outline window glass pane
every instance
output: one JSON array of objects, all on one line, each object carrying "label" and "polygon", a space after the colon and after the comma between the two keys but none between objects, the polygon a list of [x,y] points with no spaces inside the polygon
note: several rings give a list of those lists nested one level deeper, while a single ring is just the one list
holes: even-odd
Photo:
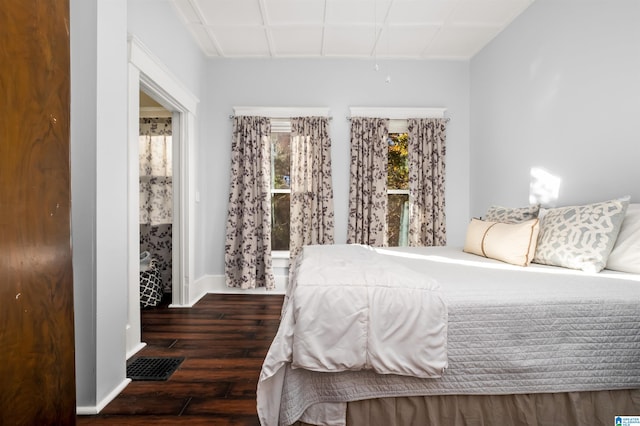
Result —
[{"label": "window glass pane", "polygon": [[289,250],[290,220],[290,193],[274,193],[272,196],[272,229],[271,233],[272,239],[272,250]]},{"label": "window glass pane", "polygon": [[286,189],[290,188],[290,158],[291,154],[290,147],[290,133],[272,132],[271,137],[272,147],[271,164],[272,188],[277,189]]},{"label": "window glass pane", "polygon": [[390,133],[388,140],[388,189],[409,189],[408,151],[408,133]]},{"label": "window glass pane", "polygon": [[408,229],[409,198],[409,194],[389,194],[388,197],[387,220],[388,244],[390,247],[407,245]]}]

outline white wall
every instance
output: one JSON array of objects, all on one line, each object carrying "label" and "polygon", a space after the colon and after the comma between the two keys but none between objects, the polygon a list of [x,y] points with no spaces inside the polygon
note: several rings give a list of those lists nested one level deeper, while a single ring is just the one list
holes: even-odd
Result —
[{"label": "white wall", "polygon": [[128,16],[127,29],[129,33],[136,36],[167,68],[189,91],[199,97],[205,83],[206,59],[191,35],[182,23],[177,11],[169,1],[147,0],[127,0],[128,10]]},{"label": "white wall", "polygon": [[185,86],[197,93],[203,87],[204,58],[184,28],[170,3],[145,0],[70,0],[71,81],[71,157],[72,223],[76,357],[77,406],[80,413],[87,414],[100,409],[126,385],[125,330],[127,315],[128,273],[128,167],[128,53],[128,33],[133,34],[165,62],[169,71],[178,77]]},{"label": "white wall", "polygon": [[[198,100],[196,121],[195,150],[200,144],[200,139],[206,136],[210,129],[208,125],[208,104],[211,100],[206,97],[205,87],[208,86],[207,60],[189,32],[184,26],[176,9],[170,2],[153,0],[128,0],[128,32],[137,38],[166,68],[168,73],[172,75],[191,94]],[[202,276],[205,266],[209,261],[206,257],[203,249],[206,237],[200,230],[209,219],[208,213],[199,202],[195,207],[195,223],[194,227],[196,239],[194,243],[195,250],[192,254],[195,272],[193,277],[189,277],[191,284]],[[189,165],[196,170],[202,165],[198,160]],[[193,195],[200,190],[196,181],[196,188],[190,188]],[[198,159],[200,153],[196,152],[195,158]]]},{"label": "white wall", "polygon": [[71,87],[71,147],[72,233],[74,292],[75,339],[76,360],[77,406],[90,406],[96,403],[96,382],[95,371],[96,365],[95,288],[95,192],[96,178],[95,174],[96,160],[95,127],[96,99],[95,87],[97,78],[95,58],[89,58],[97,45],[95,28],[97,17],[97,5],[96,1],[70,0]]},{"label": "white wall", "polygon": [[489,45],[471,60],[471,213],[480,216],[491,203],[520,207],[528,203],[530,168],[539,167],[562,179],[556,206],[604,200],[630,194],[634,202],[640,202],[640,118],[640,3],[636,0],[536,0],[521,16]]},{"label": "white wall", "polygon": [[127,152],[127,115],[124,107],[127,103],[127,65],[126,0],[72,0],[70,4],[71,60],[71,150],[72,228],[74,278],[74,306],[75,310],[77,403],[81,410],[89,410],[99,405],[125,383],[124,333],[126,321],[127,261],[127,194],[126,190]]},{"label": "white wall", "polygon": [[[346,119],[350,106],[427,107],[446,107],[451,121],[448,127],[447,152],[447,186],[446,190],[448,239],[450,244],[462,245],[469,214],[469,63],[462,61],[379,61],[380,71],[375,73],[373,61],[338,59],[214,59],[208,63],[207,101],[211,108],[206,117],[207,125],[200,149],[200,177],[202,210],[207,218],[202,224],[201,234],[204,242],[204,268],[196,270],[197,274],[223,275],[224,250],[230,168],[231,124],[230,116],[233,106],[312,106],[329,107],[332,115],[331,128],[336,237],[336,243],[344,243],[346,239],[348,211],[349,161],[349,123]],[[390,85],[383,82],[388,73],[391,77]]]}]

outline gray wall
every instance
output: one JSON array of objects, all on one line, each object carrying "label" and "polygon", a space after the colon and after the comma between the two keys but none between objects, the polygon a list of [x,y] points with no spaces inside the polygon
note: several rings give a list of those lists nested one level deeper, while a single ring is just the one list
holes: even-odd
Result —
[{"label": "gray wall", "polygon": [[640,202],[640,148],[640,3],[636,0],[536,0],[524,13],[471,61],[471,214],[481,215],[491,203],[518,206],[528,204],[530,173],[532,167],[542,168],[562,180],[556,205],[584,203],[631,195],[633,201]]},{"label": "gray wall", "polygon": [[[224,246],[230,167],[231,123],[232,106],[310,106],[329,107],[332,115],[331,128],[336,237],[338,243],[346,242],[348,210],[349,162],[349,124],[347,118],[350,106],[420,107],[446,107],[451,121],[448,128],[447,153],[447,219],[449,244],[463,244],[468,219],[469,181],[469,63],[462,61],[379,61],[380,71],[374,71],[374,61],[338,59],[215,59],[208,62],[206,99],[211,108],[206,118],[207,124],[203,131],[206,136],[201,142],[199,159],[201,206],[207,220],[202,222],[201,236],[204,240],[204,269],[196,269],[196,276],[202,274],[223,275]],[[391,84],[384,83],[386,75],[391,75]]]}]

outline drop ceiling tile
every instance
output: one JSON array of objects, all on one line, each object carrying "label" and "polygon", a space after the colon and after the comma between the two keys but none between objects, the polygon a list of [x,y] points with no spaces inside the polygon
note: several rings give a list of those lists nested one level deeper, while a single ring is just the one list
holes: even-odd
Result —
[{"label": "drop ceiling tile", "polygon": [[270,54],[268,43],[265,34],[265,30],[261,28],[243,27],[220,27],[212,30],[221,49],[221,54],[228,57],[255,56],[269,56]]},{"label": "drop ceiling tile", "polygon": [[450,0],[406,0],[402,1],[395,1],[392,6],[389,13],[388,24],[399,24],[403,23],[412,24],[444,24],[455,8],[456,3]]},{"label": "drop ceiling tile", "polygon": [[463,0],[458,3],[450,18],[449,23],[453,24],[492,25],[505,25],[509,23],[531,3],[527,0],[493,0],[477,1]]},{"label": "drop ceiling tile", "polygon": [[433,39],[439,30],[440,26],[428,26],[412,27],[403,26],[399,27],[391,27],[385,28],[377,45],[376,53],[378,57],[397,57],[420,58],[423,52]]},{"label": "drop ceiling tile", "polygon": [[476,53],[494,37],[499,32],[499,28],[493,27],[472,27],[468,26],[454,27],[450,26],[442,29],[437,34],[424,52],[423,56],[439,58],[455,58],[466,59],[471,57]]},{"label": "drop ceiling tile", "polygon": [[390,0],[379,0],[375,1],[369,0],[327,0],[326,21],[326,25],[345,25],[358,24],[373,25],[374,21],[379,24],[383,23],[388,9],[391,2]]},{"label": "drop ceiling tile", "polygon": [[259,0],[196,0],[195,2],[204,18],[204,23],[208,25],[219,26],[223,25],[227,26],[240,25],[263,25],[262,15],[259,4]]},{"label": "drop ceiling tile", "polygon": [[322,36],[323,32],[322,27],[284,27],[282,28],[273,28],[271,31],[271,37],[273,48],[273,52],[275,56],[304,56],[308,57],[315,56],[320,56],[322,52]]},{"label": "drop ceiling tile", "polygon": [[265,8],[266,22],[271,25],[297,25],[297,26],[310,24],[313,25],[321,25],[324,20],[325,0],[271,0],[264,2]]},{"label": "drop ceiling tile", "polygon": [[324,52],[326,56],[353,56],[355,57],[370,56],[372,52],[374,43],[374,37],[373,28],[359,27],[330,27],[325,29]]}]

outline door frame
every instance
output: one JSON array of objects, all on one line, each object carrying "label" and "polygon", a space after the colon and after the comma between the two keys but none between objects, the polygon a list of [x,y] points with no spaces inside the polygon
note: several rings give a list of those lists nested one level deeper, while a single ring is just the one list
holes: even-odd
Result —
[{"label": "door frame", "polygon": [[127,360],[146,345],[141,340],[140,322],[139,265],[139,159],[139,94],[141,90],[150,95],[165,108],[172,112],[173,172],[173,193],[172,282],[172,300],[170,307],[192,306],[192,296],[190,292],[191,284],[194,274],[194,247],[195,199],[194,194],[196,170],[194,156],[196,149],[195,126],[196,109],[199,101],[171,73],[158,58],[135,37],[129,36],[128,118],[128,202],[129,206],[128,281],[128,316],[126,330],[126,342]]}]

